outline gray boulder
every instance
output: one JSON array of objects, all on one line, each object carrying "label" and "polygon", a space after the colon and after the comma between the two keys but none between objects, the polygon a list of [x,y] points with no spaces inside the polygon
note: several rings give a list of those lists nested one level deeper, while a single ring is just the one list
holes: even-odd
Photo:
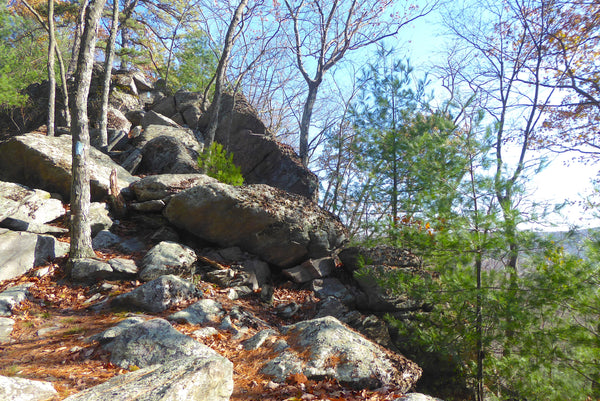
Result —
[{"label": "gray boulder", "polygon": [[0,294],[0,316],[12,316],[12,309],[19,304],[27,299],[29,292],[28,288],[34,284],[32,283],[26,283],[22,284],[13,286],[7,288],[2,292]]},{"label": "gray boulder", "polygon": [[201,238],[218,244],[223,247],[237,246],[256,255],[266,262],[285,268],[293,266],[309,258],[319,258],[329,254],[344,243],[347,237],[347,230],[337,218],[304,197],[292,194],[264,185],[256,185],[236,187],[220,183],[210,183],[186,190],[174,195],[163,213],[173,225],[186,230]]},{"label": "gray boulder", "polygon": [[[215,140],[220,143],[227,144],[227,150],[233,153],[233,162],[240,167],[246,182],[250,184],[266,184],[286,191],[304,196],[314,201],[318,199],[318,179],[311,171],[302,166],[300,159],[291,147],[278,142],[260,119],[256,110],[242,95],[238,94],[234,97],[230,94],[223,94]],[[208,126],[210,112],[200,115],[197,125],[199,130],[204,132]]]},{"label": "gray boulder", "polygon": [[181,400],[190,401],[228,401],[233,391],[233,364],[225,358],[217,356],[210,357],[177,359],[160,365],[156,365],[115,377],[104,383],[69,397],[64,401],[177,401]]},{"label": "gray boulder", "polygon": [[203,148],[191,131],[185,128],[162,125],[149,125],[135,141],[136,146],[141,150],[142,158],[136,170],[138,174],[168,174],[197,173],[199,170],[197,159]]},{"label": "gray boulder", "polygon": [[112,259],[107,262],[94,259],[84,258],[72,262],[70,270],[70,276],[73,281],[79,283],[94,283],[101,280],[116,280],[132,278],[137,274],[137,267],[134,261],[126,259],[118,258]]},{"label": "gray boulder", "polygon": [[0,376],[0,398],[4,401],[38,401],[47,400],[58,395],[57,391],[53,387],[52,383],[48,382],[36,381],[23,378]]},{"label": "gray boulder", "polygon": [[[177,109],[175,103],[175,99],[172,95],[159,100],[156,104],[152,106],[152,110],[148,114],[152,115],[152,121],[157,120],[160,118],[164,119],[164,121],[168,121],[171,117],[177,113]],[[168,125],[166,124],[159,124],[162,125]],[[144,122],[142,124],[144,127]]]},{"label": "gray boulder", "polygon": [[147,320],[142,317],[136,316],[127,318],[121,321],[116,325],[102,332],[89,337],[84,341],[89,342],[97,341],[101,344],[105,344],[114,340],[120,335],[127,329],[137,324],[142,323]]},{"label": "gray boulder", "polygon": [[187,281],[173,275],[165,275],[142,285],[127,293],[121,294],[112,299],[111,303],[111,307],[124,308],[128,308],[153,312],[161,312],[183,301],[198,297],[201,295],[192,282]]},{"label": "gray boulder", "polygon": [[111,341],[105,344],[103,348],[111,353],[110,361],[115,364],[125,369],[135,366],[141,368],[189,357],[203,358],[219,356],[217,352],[195,340],[174,329],[169,322],[163,319],[157,318],[129,326]]},{"label": "gray boulder", "polygon": [[305,283],[311,281],[311,280],[325,277],[332,273],[335,268],[335,263],[334,259],[330,257],[315,259],[310,259],[295,267],[283,270],[284,275],[297,283]]},{"label": "gray boulder", "polygon": [[376,388],[392,385],[405,392],[413,387],[422,374],[422,370],[413,362],[374,343],[350,329],[333,317],[325,317],[282,327],[281,331],[286,337],[295,339],[286,350],[277,357],[267,362],[261,372],[273,377],[277,381],[282,382],[291,374],[302,373],[309,378],[318,378],[329,377],[357,388]]},{"label": "gray boulder", "polygon": [[113,273],[113,270],[109,264],[96,259],[87,258],[83,258],[72,261],[70,265],[69,274],[73,281],[79,283],[93,283],[97,281],[110,278]]},{"label": "gray boulder", "polygon": [[113,226],[113,222],[109,215],[109,210],[107,204],[102,202],[92,202],[90,206],[89,216],[88,216],[92,232],[92,236],[97,235],[100,231],[104,230],[108,230]]},{"label": "gray boulder", "polygon": [[7,280],[24,274],[33,268],[41,265],[54,258],[65,256],[70,246],[66,243],[60,242],[53,237],[48,235],[41,235],[25,232],[16,232],[0,228],[0,280]]},{"label": "gray boulder", "polygon": [[197,259],[196,253],[191,248],[173,242],[163,241],[156,245],[148,251],[141,261],[141,267],[139,277],[142,281],[150,281],[166,274],[175,274],[188,273],[192,272],[193,265]]},{"label": "gray boulder", "polygon": [[[14,137],[0,144],[0,179],[19,183],[31,187],[43,189],[50,192],[57,192],[66,200],[70,199],[70,189],[72,180],[71,169],[72,158],[71,151],[71,137],[67,135],[52,137],[32,133]],[[112,169],[117,169],[117,185],[120,190],[127,187],[137,179],[111,160],[108,156],[93,148],[90,148],[89,166],[91,193],[92,201],[101,200],[107,197],[110,184],[109,180]]]},{"label": "gray boulder", "polygon": [[217,182],[217,180],[204,174],[160,174],[145,177],[135,182],[131,185],[131,189],[135,193],[137,200],[141,202],[155,200],[162,200],[181,191],[200,185]]},{"label": "gray boulder", "polygon": [[343,304],[353,307],[356,303],[356,298],[351,290],[335,278],[326,278],[324,279],[315,279],[310,284],[310,288],[319,298],[324,299],[328,297],[333,297],[339,299]]},{"label": "gray boulder", "polygon": [[94,250],[103,249],[108,249],[122,242],[123,240],[121,237],[107,230],[102,230],[95,235],[92,240],[92,246]]},{"label": "gray boulder", "polygon": [[184,322],[190,324],[197,325],[209,323],[216,323],[224,314],[222,307],[219,303],[211,299],[203,299],[184,309],[169,316],[167,319],[178,322]]},{"label": "gray boulder", "polygon": [[30,233],[41,234],[60,235],[65,234],[70,231],[67,229],[46,224],[33,223],[8,217],[0,222],[0,227],[9,229],[13,231],[25,231]]},{"label": "gray boulder", "polygon": [[[61,201],[57,199],[52,198],[51,194],[43,190],[31,189],[23,185],[7,182],[0,181],[0,210],[5,211],[12,211],[4,217],[8,217],[30,223],[42,224],[52,221],[65,214],[65,210]],[[0,221],[4,220],[0,214]]]},{"label": "gray boulder", "polygon": [[120,278],[133,278],[133,276],[137,275],[139,270],[136,264],[133,260],[129,259],[121,258],[113,258],[108,261],[108,263],[112,269],[115,274]]},{"label": "gray boulder", "polygon": [[229,142],[228,151],[233,154],[233,161],[240,169],[246,183],[251,184],[266,184],[296,194],[301,195],[316,202],[318,198],[318,178],[309,170],[303,166],[299,157],[291,147],[281,143],[271,137],[257,134],[248,130],[242,130],[233,135]]},{"label": "gray boulder", "polygon": [[197,160],[199,153],[186,147],[174,137],[166,136],[162,136],[153,139],[146,144],[142,150],[142,159],[136,171],[139,174],[169,174],[196,173],[200,171]]},{"label": "gray boulder", "polygon": [[134,143],[138,148],[143,148],[146,144],[152,140],[162,136],[171,137],[183,144],[183,146],[197,153],[201,152],[203,148],[203,145],[199,143],[191,130],[177,126],[177,127],[161,125],[149,125],[144,130],[139,137],[135,138]]}]

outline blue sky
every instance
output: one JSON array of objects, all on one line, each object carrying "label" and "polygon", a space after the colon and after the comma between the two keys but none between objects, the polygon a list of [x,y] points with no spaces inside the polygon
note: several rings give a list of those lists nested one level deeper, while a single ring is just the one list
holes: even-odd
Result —
[{"label": "blue sky", "polygon": [[[593,189],[592,181],[598,173],[598,167],[592,163],[585,164],[574,162],[567,164],[571,159],[571,155],[561,155],[551,154],[546,156],[551,161],[549,166],[534,176],[527,188],[533,200],[540,202],[547,202],[560,204],[567,200],[576,204],[565,207],[562,211],[562,216],[556,215],[547,216],[549,220],[557,225],[557,227],[548,227],[544,225],[532,225],[537,229],[547,230],[566,229],[572,226],[578,226],[583,228],[600,227],[600,219],[594,216],[593,212],[585,209],[579,204],[585,195],[591,193]],[[418,70],[421,65],[423,72],[427,71],[427,64],[434,63],[438,59],[442,60],[445,40],[440,33],[444,31],[437,23],[435,13],[416,21],[413,25],[402,33],[402,39],[410,42],[403,47],[413,66]]]}]

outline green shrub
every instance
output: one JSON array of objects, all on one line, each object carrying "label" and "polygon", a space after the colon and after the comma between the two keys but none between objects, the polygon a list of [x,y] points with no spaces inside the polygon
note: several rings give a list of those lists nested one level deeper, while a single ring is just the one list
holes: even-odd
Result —
[{"label": "green shrub", "polygon": [[240,168],[233,163],[233,155],[224,150],[222,145],[216,142],[213,142],[210,147],[201,154],[198,159],[198,163],[203,172],[209,176],[215,178],[221,182],[231,185],[238,186],[242,185],[244,180]]}]

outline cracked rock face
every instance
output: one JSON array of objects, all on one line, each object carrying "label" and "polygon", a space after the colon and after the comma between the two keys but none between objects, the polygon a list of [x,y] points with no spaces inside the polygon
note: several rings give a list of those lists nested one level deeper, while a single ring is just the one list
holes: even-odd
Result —
[{"label": "cracked rock face", "polygon": [[[40,188],[50,192],[57,192],[66,200],[70,198],[72,178],[71,171],[72,158],[71,151],[71,137],[67,135],[52,137],[32,133],[14,137],[0,144],[0,178],[8,181],[15,182],[35,188]],[[117,173],[117,185],[120,190],[127,187],[137,179],[129,174],[126,170],[112,161],[110,157],[91,147],[89,157],[90,187],[92,201],[102,200],[107,197],[109,189],[111,172],[114,168]]]},{"label": "cracked rock face", "polygon": [[93,401],[102,400],[125,401],[172,401],[176,400],[197,401],[228,401],[233,391],[233,364],[225,358],[218,356],[209,356],[207,357],[188,357],[149,367],[115,377],[104,383],[67,398],[70,401]]},{"label": "cracked rock face", "polygon": [[163,213],[171,223],[196,235],[201,238],[224,247],[238,246],[265,261],[274,265],[285,268],[293,266],[309,258],[319,258],[327,255],[344,244],[347,237],[347,230],[337,218],[304,197],[288,193],[266,185],[255,185],[236,187],[220,183],[208,183],[181,192],[173,196]]},{"label": "cracked rock face", "polygon": [[[267,362],[261,372],[271,376],[277,381],[285,381],[289,375],[301,373],[310,378],[329,377],[358,388],[377,388],[390,385],[396,386],[407,392],[420,378],[422,371],[415,363],[376,344],[349,328],[333,317],[329,316],[282,327],[281,331],[288,347],[275,358]],[[278,342],[272,342],[273,346]]]}]

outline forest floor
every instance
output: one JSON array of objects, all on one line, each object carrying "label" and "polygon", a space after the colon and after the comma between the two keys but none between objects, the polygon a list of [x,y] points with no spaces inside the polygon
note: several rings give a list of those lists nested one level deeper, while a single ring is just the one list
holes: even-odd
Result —
[{"label": "forest floor", "polygon": [[[14,284],[32,283],[29,299],[18,306],[11,317],[15,322],[12,338],[12,342],[0,344],[0,375],[52,382],[59,394],[52,401],[60,400],[85,389],[103,383],[112,377],[128,371],[109,362],[110,355],[101,349],[98,343],[84,341],[90,336],[105,330],[135,313],[110,310],[94,310],[89,307],[94,304],[88,301],[94,293],[93,287],[75,286],[67,282],[63,269],[66,259],[62,258],[37,268],[26,275],[12,280],[0,281],[0,292]],[[195,338],[230,360],[234,366],[234,390],[231,400],[285,400],[289,401],[304,400],[370,400],[375,401],[394,400],[402,396],[396,389],[386,388],[375,391],[349,389],[331,380],[312,381],[301,374],[290,377],[286,383],[278,384],[273,382],[259,372],[262,359],[266,357],[261,349],[250,351],[243,350],[241,342],[255,334],[257,330],[250,329],[242,338],[235,338],[231,332],[221,330],[218,334],[208,338]],[[260,302],[258,295],[232,301],[226,295],[227,291],[207,282],[199,281],[198,285],[205,298],[210,298],[222,304],[226,311],[235,306],[242,308],[276,327],[312,318],[318,299],[309,291],[279,287],[275,289],[273,306]],[[300,312],[290,320],[283,320],[274,313],[274,306],[293,301],[302,306]],[[114,281],[110,296],[129,291],[142,284],[137,281]],[[181,332],[190,335],[202,326],[197,325],[173,323],[174,327]],[[153,317],[165,317],[188,306],[193,300],[158,314],[144,314]],[[96,252],[99,258],[129,257],[137,256]],[[49,273],[42,277],[36,277],[35,270],[49,268]]]}]

